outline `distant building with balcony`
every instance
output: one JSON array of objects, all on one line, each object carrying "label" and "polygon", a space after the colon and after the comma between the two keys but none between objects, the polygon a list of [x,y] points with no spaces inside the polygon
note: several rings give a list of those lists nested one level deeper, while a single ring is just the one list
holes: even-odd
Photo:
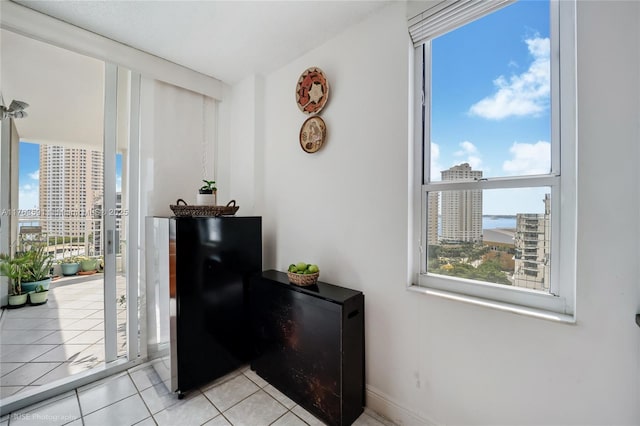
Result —
[{"label": "distant building with balcony", "polygon": [[514,238],[516,252],[514,257],[515,263],[513,282],[515,286],[544,291],[549,291],[550,271],[550,237],[551,232],[550,221],[550,194],[546,194],[544,199],[545,209],[544,214],[518,214],[516,221],[516,230]]},{"label": "distant building with balcony", "polygon": [[[457,190],[455,191],[441,191],[442,232],[441,241],[445,243],[482,242],[482,211],[483,205],[482,190]],[[468,163],[463,163],[441,172],[442,181],[473,180],[482,178],[482,171],[472,169]]]},{"label": "distant building with balcony", "polygon": [[103,189],[103,152],[52,145],[41,144],[39,156],[40,167],[39,178],[39,192],[40,226],[49,236],[80,237],[88,236],[93,233],[93,216],[92,209],[96,201],[101,198]]}]

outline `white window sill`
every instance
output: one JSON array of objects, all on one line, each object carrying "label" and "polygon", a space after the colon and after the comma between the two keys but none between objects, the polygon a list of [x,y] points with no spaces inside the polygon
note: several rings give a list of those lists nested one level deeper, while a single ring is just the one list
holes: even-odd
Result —
[{"label": "white window sill", "polygon": [[414,292],[475,305],[498,310],[549,321],[567,324],[576,324],[576,320],[574,315],[561,314],[534,308],[506,303],[440,290],[422,287],[415,285],[411,285],[406,288]]}]

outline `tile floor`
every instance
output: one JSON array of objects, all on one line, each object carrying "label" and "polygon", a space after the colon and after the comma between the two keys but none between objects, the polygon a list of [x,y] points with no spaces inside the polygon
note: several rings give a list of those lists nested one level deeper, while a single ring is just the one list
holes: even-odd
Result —
[{"label": "tile floor", "polygon": [[[252,426],[271,425],[275,426],[318,425],[324,424],[262,379],[247,367],[242,368],[187,394],[184,399],[179,400],[175,394],[169,392],[151,364],[147,363],[32,406],[0,418],[0,426],[53,425],[88,426],[101,425],[116,425],[120,426],[135,425],[145,426],[150,425],[201,425],[212,426],[217,425]],[[393,424],[367,410],[353,424],[360,426],[390,426]]]},{"label": "tile floor", "polygon": [[[90,276],[62,278],[51,283],[47,303],[39,306],[28,306],[17,309],[3,309],[0,324],[0,399],[89,369],[104,362],[104,321],[103,288],[102,273]],[[125,355],[125,329],[126,319],[125,306],[118,304],[118,350],[120,355]],[[123,276],[116,279],[117,287],[117,295],[124,294],[125,282]]]}]

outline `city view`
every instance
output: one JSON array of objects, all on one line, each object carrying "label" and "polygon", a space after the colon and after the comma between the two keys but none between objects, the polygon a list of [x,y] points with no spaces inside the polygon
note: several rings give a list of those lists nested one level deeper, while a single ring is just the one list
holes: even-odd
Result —
[{"label": "city view", "polygon": [[[17,216],[19,221],[19,236],[27,232],[38,234],[40,239],[46,240],[47,249],[57,259],[79,255],[98,256],[102,255],[104,206],[103,199],[103,155],[101,151],[25,142],[20,142],[19,161],[19,191]],[[117,155],[117,177],[116,210],[121,209],[121,156]],[[119,231],[123,225],[121,211],[116,211],[116,230]]]},{"label": "city view", "polygon": [[[430,49],[430,117],[428,129],[430,152],[427,176],[431,182],[477,182],[494,178],[522,177],[549,174],[551,170],[551,72],[549,18],[549,2],[518,2],[431,40]],[[427,249],[427,271],[432,274],[457,277],[549,292],[551,213],[551,187],[533,186],[499,189],[439,190],[428,193],[426,217]]]}]

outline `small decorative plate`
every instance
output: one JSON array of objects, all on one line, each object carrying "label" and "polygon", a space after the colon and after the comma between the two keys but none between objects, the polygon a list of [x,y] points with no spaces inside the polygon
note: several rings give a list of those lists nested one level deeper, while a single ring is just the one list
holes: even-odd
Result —
[{"label": "small decorative plate", "polygon": [[322,118],[315,116],[307,119],[303,124],[300,131],[300,136],[299,136],[301,148],[308,153],[315,153],[321,148],[325,140],[326,134],[326,125]]},{"label": "small decorative plate", "polygon": [[302,112],[308,115],[313,115],[319,113],[323,108],[328,100],[329,90],[329,84],[322,70],[316,67],[311,67],[304,71],[297,82],[296,91],[296,101],[299,108]]}]

